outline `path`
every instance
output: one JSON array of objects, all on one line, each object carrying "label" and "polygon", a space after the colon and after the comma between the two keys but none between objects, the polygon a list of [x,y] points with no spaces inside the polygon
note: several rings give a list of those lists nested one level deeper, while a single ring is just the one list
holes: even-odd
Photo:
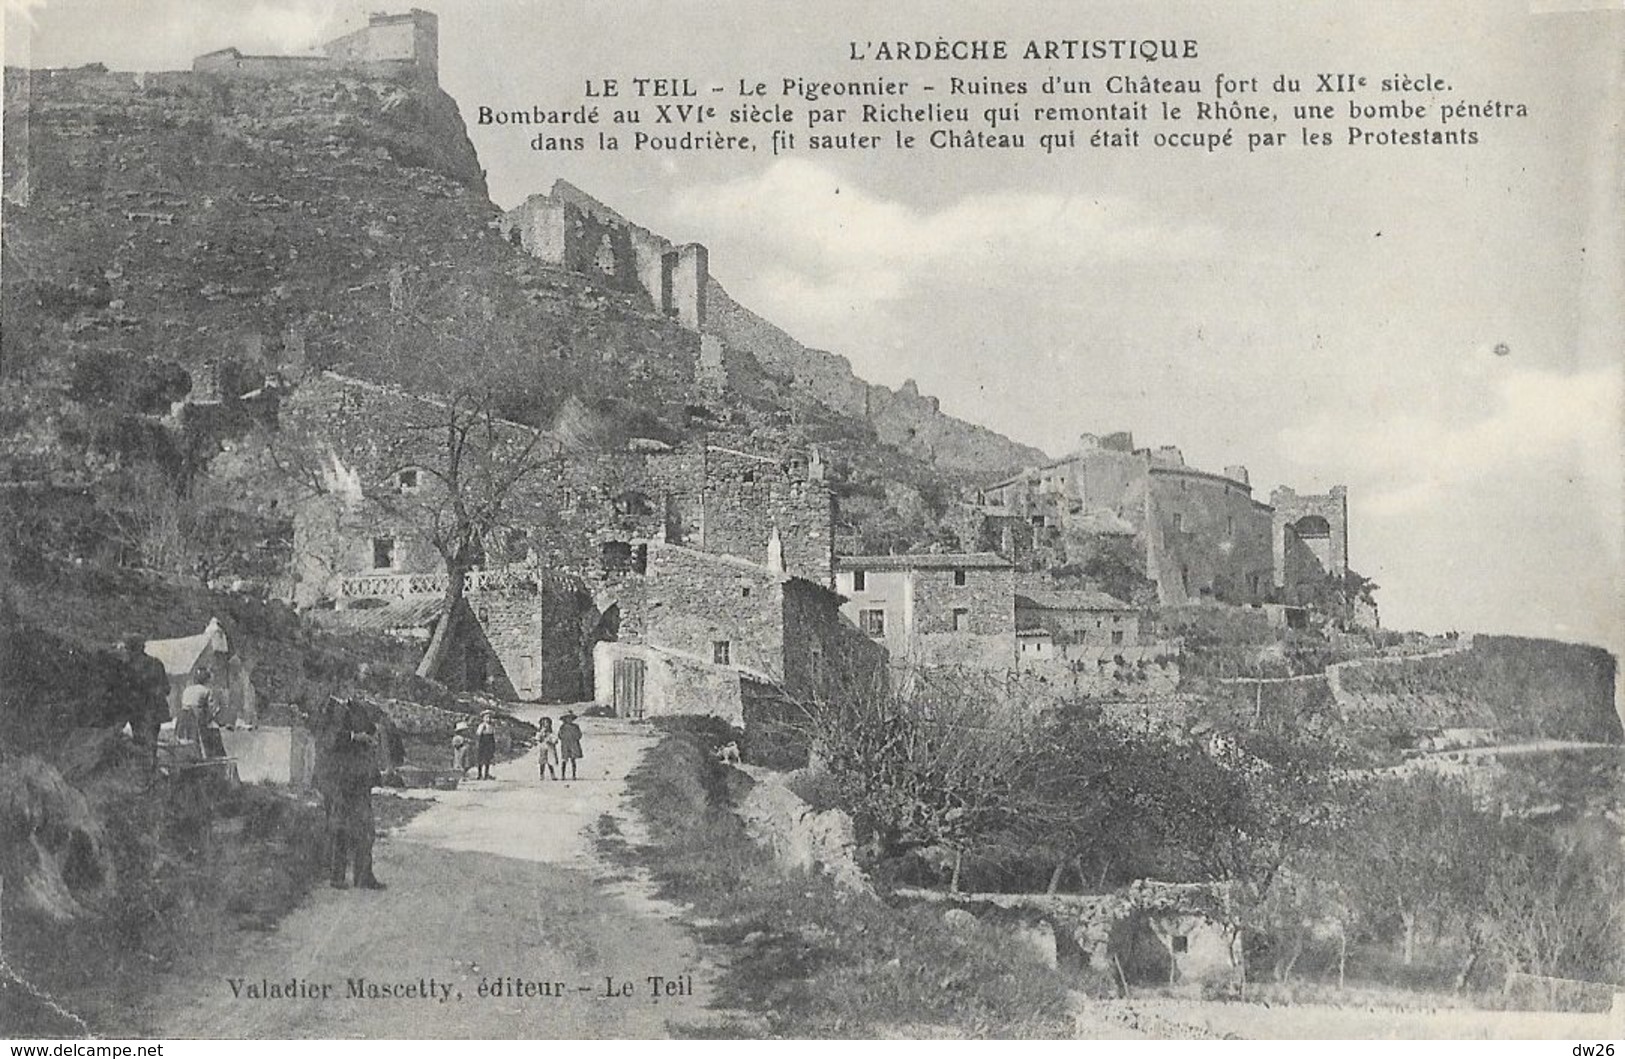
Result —
[{"label": "path", "polygon": [[[174,1038],[542,1038],[659,1037],[716,1023],[707,1006],[709,974],[691,934],[676,922],[677,909],[652,898],[649,886],[602,861],[587,834],[607,812],[626,822],[625,776],[656,737],[648,728],[611,720],[583,719],[585,758],[578,782],[538,781],[535,754],[496,766],[494,781],[468,781],[455,792],[434,792],[435,805],[376,846],[377,872],[387,891],[318,889],[271,934],[254,938],[210,961],[214,973],[171,984],[154,1008],[152,1035]],[[327,987],[325,999],[251,999],[235,994],[230,979],[245,993],[265,983],[306,993]],[[649,975],[693,986],[694,994],[652,999]],[[391,987],[394,996],[352,997],[351,980]],[[480,987],[496,981],[505,995],[481,998]],[[511,997],[514,980],[536,995]],[[617,996],[607,996],[606,978],[615,979]]]}]

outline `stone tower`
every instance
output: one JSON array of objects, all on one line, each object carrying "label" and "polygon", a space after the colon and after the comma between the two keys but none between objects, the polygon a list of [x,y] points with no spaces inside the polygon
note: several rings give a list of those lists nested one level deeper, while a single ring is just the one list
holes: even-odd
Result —
[{"label": "stone tower", "polygon": [[1348,570],[1348,527],[1346,486],[1333,486],[1326,494],[1300,496],[1288,487],[1279,487],[1271,493],[1274,581],[1278,588],[1286,588],[1292,564],[1288,562],[1290,553],[1302,547],[1316,559],[1324,572],[1331,576],[1340,576]]}]

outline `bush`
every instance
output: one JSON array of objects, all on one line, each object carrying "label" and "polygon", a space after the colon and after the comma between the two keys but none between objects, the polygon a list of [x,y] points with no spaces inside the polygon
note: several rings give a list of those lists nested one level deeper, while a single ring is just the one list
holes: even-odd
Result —
[{"label": "bush", "polygon": [[988,927],[965,937],[950,930],[938,914],[923,908],[893,909],[876,900],[838,892],[826,878],[778,871],[769,854],[750,840],[731,806],[751,782],[743,773],[717,762],[709,750],[730,733],[725,724],[707,717],[657,721],[668,733],[629,778],[633,800],[647,823],[651,844],[633,852],[612,835],[604,844],[647,865],[667,896],[688,902],[714,924],[705,929],[705,940],[730,947],[727,969],[719,985],[718,1005],[761,1013],[769,1035],[791,1037],[868,1037],[901,1031],[920,1036],[1056,1037],[1069,1035],[1066,989],[1057,975],[1033,963],[1010,939]]}]

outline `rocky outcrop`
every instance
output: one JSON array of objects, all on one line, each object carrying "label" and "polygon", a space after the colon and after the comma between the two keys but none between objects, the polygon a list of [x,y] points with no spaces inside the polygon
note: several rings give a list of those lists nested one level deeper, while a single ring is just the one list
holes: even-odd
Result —
[{"label": "rocky outcrop", "polygon": [[750,837],[770,850],[781,868],[828,875],[839,890],[849,893],[873,895],[873,887],[855,861],[856,840],[851,817],[837,809],[815,811],[782,782],[781,774],[759,768],[746,769],[756,780],[736,807]]}]

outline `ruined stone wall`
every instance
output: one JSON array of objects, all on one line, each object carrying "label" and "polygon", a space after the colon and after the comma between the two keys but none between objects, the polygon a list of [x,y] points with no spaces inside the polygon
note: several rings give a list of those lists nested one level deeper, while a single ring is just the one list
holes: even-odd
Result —
[{"label": "ruined stone wall", "polygon": [[530,254],[542,261],[597,279],[617,289],[642,294],[653,308],[677,320],[683,327],[697,332],[706,328],[709,281],[707,248],[698,244],[677,245],[632,222],[561,179],[547,193],[535,194],[502,217],[500,229]]},{"label": "ruined stone wall", "polygon": [[[1325,494],[1299,495],[1292,489],[1284,486],[1272,491],[1270,502],[1273,512],[1272,534],[1275,582],[1278,587],[1289,588],[1293,585],[1291,566],[1294,560],[1290,554],[1294,538],[1312,553],[1324,574],[1339,576],[1347,570],[1349,552],[1347,502],[1347,489],[1336,485]],[[1318,522],[1323,534],[1313,535],[1309,529],[1310,522]]]},{"label": "ruined stone wall", "polygon": [[243,54],[235,48],[224,48],[194,58],[193,72],[259,79],[340,75],[378,77],[412,76],[436,83],[438,71],[438,20],[434,14],[416,9],[401,15],[373,14],[367,27],[323,44],[324,55],[269,56]]},{"label": "ruined stone wall", "polygon": [[[1092,647],[1134,646],[1140,642],[1139,615],[1137,611],[1069,610],[1047,607],[1024,608],[1018,598],[1016,605],[1017,625],[1023,629],[1036,627],[1048,631],[1056,645]],[[1113,633],[1121,635],[1114,643]]]},{"label": "ruined stone wall", "polygon": [[631,231],[558,199],[537,193],[506,214],[501,225],[510,238],[517,236],[521,247],[532,256],[575,272],[590,276],[615,289],[644,295],[655,308],[660,304],[658,281],[652,292],[642,271]]},{"label": "ruined stone wall", "polygon": [[1177,663],[1169,656],[1154,657],[1131,647],[1120,662],[1111,657],[1081,658],[1020,656],[1017,666],[1018,685],[1027,697],[1048,697],[1054,701],[1078,701],[1086,699],[1118,701],[1144,701],[1163,698],[1177,692],[1181,675]]},{"label": "ruined stone wall", "polygon": [[393,61],[410,63],[432,78],[437,77],[438,65],[438,21],[436,15],[416,8],[405,14],[372,14],[367,27],[326,43],[322,48],[334,60],[356,62],[378,62]]},{"label": "ruined stone wall", "polygon": [[1229,479],[1196,471],[1156,468],[1150,473],[1151,517],[1146,529],[1150,549],[1152,577],[1158,583],[1160,603],[1177,603],[1208,596],[1233,604],[1261,603],[1272,598],[1271,510],[1253,501],[1246,487]]}]

